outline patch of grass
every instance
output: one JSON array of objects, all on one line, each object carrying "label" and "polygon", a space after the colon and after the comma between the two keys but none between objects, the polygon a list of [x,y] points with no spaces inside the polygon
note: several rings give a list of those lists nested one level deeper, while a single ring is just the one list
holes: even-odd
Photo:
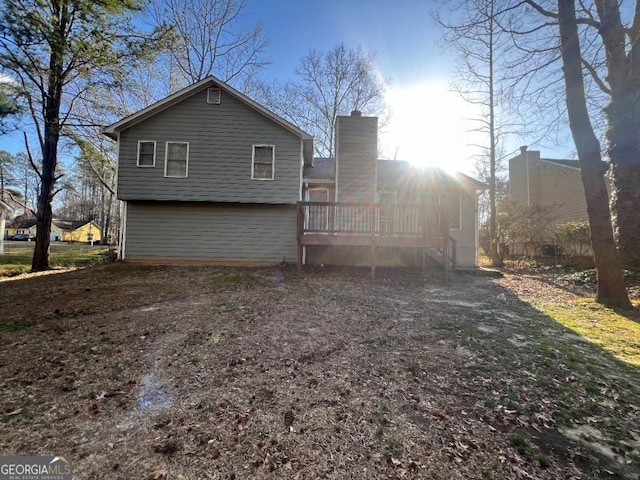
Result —
[{"label": "patch of grass", "polygon": [[379,408],[384,412],[388,412],[390,409],[389,403],[388,402],[383,400],[379,404]]},{"label": "patch of grass", "polygon": [[523,436],[518,434],[511,435],[510,441],[511,445],[517,450],[520,455],[527,455],[529,452],[529,444],[527,440]]},{"label": "patch of grass", "polygon": [[550,459],[547,455],[541,454],[536,454],[534,458],[539,463],[540,467],[545,468],[546,468],[550,467],[551,463]]},{"label": "patch of grass", "polygon": [[[0,266],[0,277],[12,277],[21,275],[30,271],[30,265],[25,265],[5,264]],[[3,259],[0,257],[0,261]]]},{"label": "patch of grass", "polygon": [[[49,259],[51,268],[75,268],[88,267],[108,260],[108,247],[94,247],[87,245],[60,244],[62,245],[52,245]],[[0,256],[0,277],[10,277],[30,272],[34,244],[31,242],[25,246],[13,247]]]},{"label": "patch of grass", "polygon": [[407,370],[415,377],[418,377],[420,373],[421,367],[420,369],[420,364],[416,360],[412,360],[407,366]]},{"label": "patch of grass", "polygon": [[596,383],[589,381],[584,384],[585,391],[590,394],[597,394],[600,392],[600,388]]},{"label": "patch of grass", "polygon": [[497,403],[495,399],[490,397],[486,397],[484,401],[484,405],[488,408],[493,409],[497,406]]},{"label": "patch of grass", "polygon": [[[590,299],[581,299],[571,304],[561,303],[539,302],[535,305],[541,312],[618,358],[623,361],[636,366],[640,366],[640,316],[636,313],[631,313],[628,317],[621,314],[612,309],[603,306]],[[575,360],[569,357],[569,361]]]},{"label": "patch of grass", "polygon": [[220,342],[221,337],[221,333],[217,332],[212,332],[210,336],[209,341],[211,344],[216,345]]},{"label": "patch of grass", "polygon": [[26,329],[32,327],[33,325],[32,323],[25,321],[17,321],[13,322],[5,323],[0,323],[0,331],[2,330],[12,332],[14,332]]}]

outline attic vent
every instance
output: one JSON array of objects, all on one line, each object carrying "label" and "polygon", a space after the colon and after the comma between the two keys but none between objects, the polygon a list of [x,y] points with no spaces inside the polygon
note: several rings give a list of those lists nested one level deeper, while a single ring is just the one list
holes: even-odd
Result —
[{"label": "attic vent", "polygon": [[212,104],[219,105],[221,101],[221,90],[218,88],[208,88],[207,93],[207,102],[208,104]]}]

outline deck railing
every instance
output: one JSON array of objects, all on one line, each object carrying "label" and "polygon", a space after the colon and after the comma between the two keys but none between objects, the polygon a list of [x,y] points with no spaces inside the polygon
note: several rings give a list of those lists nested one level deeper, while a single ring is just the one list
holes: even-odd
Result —
[{"label": "deck railing", "polygon": [[[358,244],[374,246],[412,246],[426,249],[433,248],[438,249],[445,258],[445,276],[450,266],[455,267],[455,242],[451,237],[443,214],[436,205],[390,205],[374,203],[361,203],[315,202],[298,202],[298,230],[299,260],[302,246],[312,244],[351,245]],[[314,237],[311,242],[308,237]],[[333,238],[322,237],[327,235]]]},{"label": "deck railing", "polygon": [[435,233],[430,209],[424,206],[400,205],[386,205],[367,203],[300,202],[303,218],[303,233],[352,234],[371,234],[383,236],[420,236],[426,233]]}]

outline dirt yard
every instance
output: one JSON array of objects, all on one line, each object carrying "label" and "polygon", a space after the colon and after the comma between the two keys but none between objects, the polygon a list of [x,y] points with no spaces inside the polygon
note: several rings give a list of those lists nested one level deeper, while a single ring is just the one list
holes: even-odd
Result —
[{"label": "dirt yard", "polygon": [[460,274],[449,284],[411,272],[381,272],[376,283],[369,281],[367,271],[316,270],[298,276],[293,270],[154,267],[113,264],[68,272],[0,281],[0,454],[72,454],[76,479],[403,479],[637,479],[640,472],[640,368],[621,361],[531,307],[528,296],[535,294],[568,303],[576,294],[530,277],[509,276],[500,280]]}]

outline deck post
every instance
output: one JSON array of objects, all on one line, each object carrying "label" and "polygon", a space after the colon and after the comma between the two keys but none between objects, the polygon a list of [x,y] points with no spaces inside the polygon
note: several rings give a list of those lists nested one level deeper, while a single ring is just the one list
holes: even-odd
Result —
[{"label": "deck post", "polygon": [[420,225],[422,236],[422,246],[421,250],[422,258],[422,273],[426,272],[427,262],[428,229],[427,211],[427,207],[423,204],[420,208]]},{"label": "deck post", "polygon": [[297,225],[297,256],[296,260],[297,264],[297,270],[300,274],[302,271],[303,251],[302,240],[303,226],[304,228],[302,203],[299,200],[296,207]]},{"label": "deck post", "polygon": [[443,246],[443,251],[444,279],[444,283],[447,283],[449,280],[449,256],[448,252],[449,242],[449,237],[448,235],[444,235]]},{"label": "deck post", "polygon": [[376,246],[375,245],[375,235],[376,227],[375,223],[376,211],[376,206],[373,204],[370,208],[371,212],[370,214],[371,242],[371,277],[372,281],[375,281],[376,268],[375,261]]}]

